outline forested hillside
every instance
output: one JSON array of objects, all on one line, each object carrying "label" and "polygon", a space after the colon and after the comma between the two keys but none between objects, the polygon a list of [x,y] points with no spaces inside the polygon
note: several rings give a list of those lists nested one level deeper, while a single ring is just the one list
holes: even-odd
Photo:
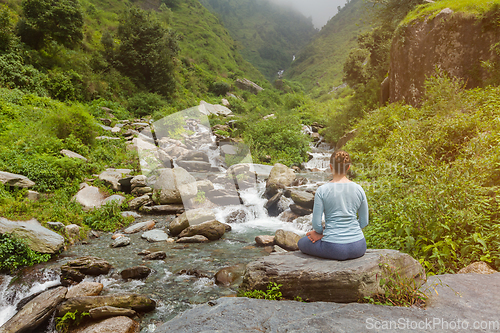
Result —
[{"label": "forested hillside", "polygon": [[276,5],[264,0],[245,1],[241,0],[200,0],[206,7],[215,12],[236,41],[240,43],[241,47],[240,51],[244,58],[251,63],[270,80],[274,80],[279,70],[287,70],[292,62],[293,57],[307,44],[316,33],[311,20],[289,8]]},{"label": "forested hillside", "polygon": [[285,78],[299,82],[305,87],[306,91],[311,92],[314,96],[318,96],[328,93],[336,86],[340,86],[343,82],[343,65],[349,53],[356,45],[358,35],[368,30],[370,26],[370,11],[372,7],[362,0],[353,0],[349,2],[327,23],[308,45],[298,53],[296,59],[292,64],[290,69],[285,72]]}]

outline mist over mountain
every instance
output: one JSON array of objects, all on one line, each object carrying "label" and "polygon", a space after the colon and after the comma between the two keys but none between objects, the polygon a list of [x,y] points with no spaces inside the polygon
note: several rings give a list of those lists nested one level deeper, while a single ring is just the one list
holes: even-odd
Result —
[{"label": "mist over mountain", "polygon": [[344,7],[347,1],[348,0],[310,0],[306,1],[302,0],[271,0],[271,2],[279,4],[293,7],[307,17],[312,17],[312,20],[315,27],[319,29],[325,25],[328,21],[332,17],[337,14],[338,10],[337,6]]}]

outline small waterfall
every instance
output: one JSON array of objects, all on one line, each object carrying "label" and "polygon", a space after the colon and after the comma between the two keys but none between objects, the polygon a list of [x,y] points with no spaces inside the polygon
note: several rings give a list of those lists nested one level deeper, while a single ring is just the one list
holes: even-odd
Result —
[{"label": "small waterfall", "polygon": [[[319,141],[310,143],[311,152],[310,155],[312,157],[308,162],[304,163],[305,170],[326,171],[329,167],[329,161],[330,157],[334,150],[328,143],[324,142],[324,138],[320,136]],[[311,126],[303,125],[302,131],[306,134],[311,136],[314,132]]]}]

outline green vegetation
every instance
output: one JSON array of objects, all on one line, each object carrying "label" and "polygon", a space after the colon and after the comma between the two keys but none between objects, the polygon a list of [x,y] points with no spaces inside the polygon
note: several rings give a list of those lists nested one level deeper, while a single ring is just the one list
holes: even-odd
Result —
[{"label": "green vegetation", "polygon": [[0,234],[0,272],[12,271],[22,266],[29,266],[46,261],[50,259],[50,254],[41,254],[30,249],[24,241],[8,234]]},{"label": "green vegetation", "polygon": [[292,62],[293,56],[299,52],[311,39],[316,32],[311,21],[294,10],[265,1],[259,0],[254,1],[236,0],[200,0],[204,5],[212,11],[216,13],[219,19],[229,31],[234,40],[241,44],[240,51],[242,56],[270,80],[274,80],[279,70],[287,70]]},{"label": "green vegetation", "polygon": [[374,304],[392,306],[401,306],[405,307],[418,306],[422,307],[425,303],[428,297],[424,292],[422,292],[414,279],[401,276],[396,270],[395,268],[387,264],[380,264],[386,275],[386,277],[380,280],[380,286],[385,290],[384,294],[375,295],[374,297],[367,296],[359,302],[364,302]]},{"label": "green vegetation", "polygon": [[279,300],[282,298],[282,294],[280,290],[281,284],[277,284],[274,282],[269,282],[268,286],[266,291],[258,290],[248,291],[243,293],[244,297],[260,299],[273,300]]},{"label": "green vegetation", "polygon": [[389,248],[401,250],[418,259],[430,274],[454,272],[475,261],[486,261],[496,268],[500,268],[500,233],[498,217],[498,163],[500,156],[497,143],[500,133],[498,122],[500,106],[499,88],[488,87],[483,89],[463,90],[463,83],[438,73],[437,77],[429,79],[426,84],[426,94],[422,107],[418,108],[400,104],[394,104],[375,110],[362,119],[357,126],[360,134],[347,145],[346,149],[351,152],[354,160],[356,179],[363,184],[370,202],[371,212],[371,222],[365,233],[370,248]]},{"label": "green vegetation", "polygon": [[78,326],[83,319],[87,316],[91,315],[87,312],[78,313],[78,309],[73,312],[68,312],[62,317],[60,317],[56,318],[56,330],[59,332],[64,333],[68,332],[70,327],[74,326]]}]

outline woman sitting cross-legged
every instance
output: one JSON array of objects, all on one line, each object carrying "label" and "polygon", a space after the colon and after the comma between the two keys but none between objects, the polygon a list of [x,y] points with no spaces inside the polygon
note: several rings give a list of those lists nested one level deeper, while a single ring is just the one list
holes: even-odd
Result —
[{"label": "woman sitting cross-legged", "polygon": [[[307,233],[298,243],[299,249],[304,253],[315,256],[329,259],[340,260],[354,259],[363,256],[366,251],[366,243],[362,229],[368,225],[368,206],[365,192],[361,186],[349,180],[346,175],[351,163],[349,155],[344,151],[337,151],[330,157],[330,166],[333,176],[333,180],[319,187],[316,192],[314,202],[312,225],[314,230]],[[322,227],[322,218],[325,214],[325,228]]]}]

